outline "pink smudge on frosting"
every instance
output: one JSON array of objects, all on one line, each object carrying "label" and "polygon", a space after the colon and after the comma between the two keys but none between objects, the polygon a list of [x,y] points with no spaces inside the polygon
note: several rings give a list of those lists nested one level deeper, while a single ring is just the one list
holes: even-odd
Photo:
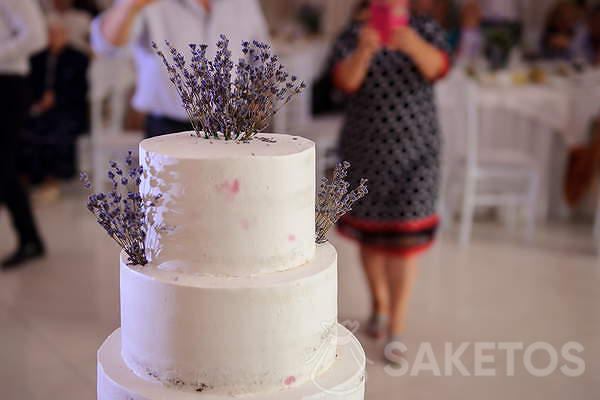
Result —
[{"label": "pink smudge on frosting", "polygon": [[231,197],[232,198],[239,193],[240,189],[240,184],[238,179],[234,179],[233,181],[226,181],[217,185],[216,186],[217,191],[225,193]]},{"label": "pink smudge on frosting", "polygon": [[294,234],[290,234],[288,237],[288,241],[290,242],[294,242],[296,240],[296,236]]},{"label": "pink smudge on frosting", "polygon": [[248,230],[249,226],[249,224],[248,220],[244,219],[241,220],[241,225],[244,230]]},{"label": "pink smudge on frosting", "polygon": [[294,376],[289,376],[284,380],[284,384],[289,386],[295,383],[296,379]]},{"label": "pink smudge on frosting", "polygon": [[237,179],[235,179],[231,185],[230,190],[232,194],[236,194],[239,192],[240,188],[239,180]]}]

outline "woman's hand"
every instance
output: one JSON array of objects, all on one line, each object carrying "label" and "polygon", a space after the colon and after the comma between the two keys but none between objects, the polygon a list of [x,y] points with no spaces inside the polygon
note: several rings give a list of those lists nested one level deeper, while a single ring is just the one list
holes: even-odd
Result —
[{"label": "woman's hand", "polygon": [[403,26],[397,28],[392,35],[390,42],[388,47],[392,50],[396,51],[400,51],[406,54],[411,55],[416,51],[423,42],[423,40],[416,31],[412,28],[408,26]]},{"label": "woman's hand", "polygon": [[115,46],[123,46],[128,42],[129,34],[135,19],[143,9],[157,0],[126,0],[121,2],[117,2],[106,11],[101,18],[101,24],[100,29],[102,34],[108,42]]},{"label": "woman's hand", "polygon": [[31,112],[35,115],[43,114],[53,108],[56,102],[55,99],[55,95],[53,91],[49,90],[44,93],[39,101],[32,106]]},{"label": "woman's hand", "polygon": [[358,48],[362,53],[367,55],[370,57],[379,51],[382,45],[380,36],[378,32],[373,28],[365,24],[362,28],[359,34],[358,43]]},{"label": "woman's hand", "polygon": [[373,56],[382,48],[381,40],[378,32],[370,26],[366,25],[362,27],[358,37],[358,44],[355,51],[335,66],[333,76],[335,85],[340,89],[348,93],[352,93],[360,88],[369,69]]}]

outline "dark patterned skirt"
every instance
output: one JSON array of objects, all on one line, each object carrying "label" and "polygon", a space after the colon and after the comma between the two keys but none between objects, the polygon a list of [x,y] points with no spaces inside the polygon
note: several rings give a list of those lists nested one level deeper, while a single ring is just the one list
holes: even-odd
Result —
[{"label": "dark patterned skirt", "polygon": [[370,249],[380,251],[392,256],[405,257],[415,256],[429,249],[434,242],[435,236],[439,223],[439,218],[435,215],[424,219],[401,222],[382,222],[357,218],[350,216],[343,217],[338,224],[337,229],[342,236],[357,241],[363,246]]}]

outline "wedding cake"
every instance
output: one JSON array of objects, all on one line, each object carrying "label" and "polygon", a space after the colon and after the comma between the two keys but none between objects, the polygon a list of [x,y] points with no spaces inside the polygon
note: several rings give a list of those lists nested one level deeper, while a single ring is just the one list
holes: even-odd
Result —
[{"label": "wedding cake", "polygon": [[99,400],[212,399],[337,399],[352,400],[364,398],[365,372],[365,355],[359,343],[347,329],[337,323],[337,252],[329,243],[315,245],[315,144],[297,136],[261,134],[249,141],[232,141],[205,139],[188,132],[147,139],[140,144],[139,158],[144,170],[140,186],[142,197],[163,194],[151,217],[155,224],[169,227],[168,232],[147,234],[146,247],[152,254],[146,266],[131,266],[123,252],[120,263],[121,327],[107,339],[98,351],[98,396]]}]

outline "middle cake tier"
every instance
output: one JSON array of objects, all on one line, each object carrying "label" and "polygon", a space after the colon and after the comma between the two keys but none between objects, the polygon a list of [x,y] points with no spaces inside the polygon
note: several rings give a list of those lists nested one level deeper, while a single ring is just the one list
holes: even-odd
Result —
[{"label": "middle cake tier", "polygon": [[121,255],[121,300],[122,356],[127,365],[141,377],[170,385],[229,394],[237,394],[266,392],[304,383],[308,379],[328,369],[335,360],[337,308],[337,253],[329,243],[317,247],[315,257],[309,262],[296,268],[255,277],[234,278],[199,276],[164,270],[151,265],[142,268],[128,266],[125,257]]}]

